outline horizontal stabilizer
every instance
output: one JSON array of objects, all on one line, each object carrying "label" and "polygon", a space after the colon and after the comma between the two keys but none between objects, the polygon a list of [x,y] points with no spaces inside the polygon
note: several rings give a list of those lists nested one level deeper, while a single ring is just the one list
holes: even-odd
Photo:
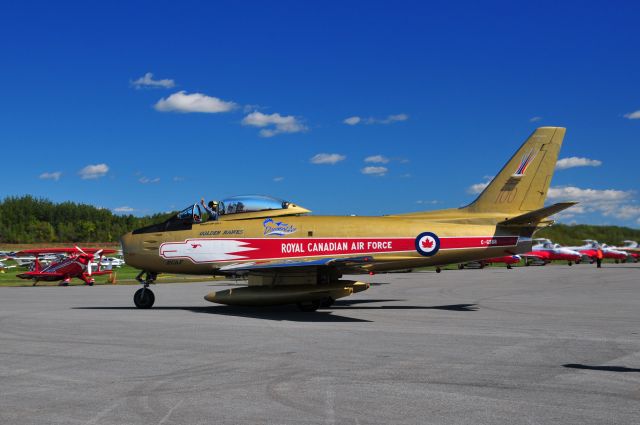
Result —
[{"label": "horizontal stabilizer", "polygon": [[573,206],[577,204],[577,202],[561,202],[563,203],[558,203],[526,213],[498,223],[498,225],[515,226],[537,225],[541,221],[550,216]]}]

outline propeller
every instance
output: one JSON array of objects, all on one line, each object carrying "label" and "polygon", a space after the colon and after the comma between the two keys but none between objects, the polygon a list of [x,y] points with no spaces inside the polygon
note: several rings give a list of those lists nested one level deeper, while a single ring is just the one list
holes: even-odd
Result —
[{"label": "propeller", "polygon": [[77,250],[82,254],[88,257],[87,266],[87,273],[90,277],[92,274],[92,270],[91,261],[93,260],[94,256],[95,255],[89,254],[88,254],[78,246],[76,244],[75,249]]},{"label": "propeller", "polygon": [[[101,269],[102,255],[103,249],[101,249],[97,251],[93,254],[94,259],[96,257],[98,257],[97,267],[97,271],[100,271]],[[92,268],[90,267],[89,267],[90,269]]]}]

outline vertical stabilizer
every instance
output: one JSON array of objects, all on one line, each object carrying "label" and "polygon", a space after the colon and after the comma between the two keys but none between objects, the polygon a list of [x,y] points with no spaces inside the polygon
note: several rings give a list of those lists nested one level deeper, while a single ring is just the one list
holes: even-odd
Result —
[{"label": "vertical stabilizer", "polygon": [[559,127],[541,127],[536,130],[526,141],[478,197],[475,201],[462,209],[471,213],[490,212],[514,214],[520,214],[540,209],[543,207],[566,129]]}]

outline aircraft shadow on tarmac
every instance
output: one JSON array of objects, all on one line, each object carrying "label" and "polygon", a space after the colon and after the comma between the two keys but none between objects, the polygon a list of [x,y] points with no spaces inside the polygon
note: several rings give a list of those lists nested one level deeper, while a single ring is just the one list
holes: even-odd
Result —
[{"label": "aircraft shadow on tarmac", "polygon": [[[476,304],[465,304],[434,306],[399,305],[361,306],[356,304],[388,302],[403,300],[383,299],[338,301],[326,311],[321,310],[314,313],[301,312],[294,306],[256,307],[220,306],[189,307],[185,306],[154,306],[152,310],[179,310],[207,314],[251,318],[280,321],[311,322],[372,322],[370,320],[348,317],[332,314],[333,310],[377,310],[438,310],[461,311],[476,311]],[[95,307],[76,307],[72,309],[99,310],[139,310],[135,307],[107,307],[97,306]]]},{"label": "aircraft shadow on tarmac", "polygon": [[640,372],[640,368],[630,368],[623,366],[595,366],[579,364],[566,364],[562,367],[575,369],[594,370],[598,371],[619,372]]},{"label": "aircraft shadow on tarmac", "polygon": [[359,304],[384,302],[401,301],[403,300],[394,300],[390,299],[384,300],[368,300],[338,300],[331,308],[350,310],[354,309],[381,310],[387,309],[392,310],[442,310],[468,312],[477,311],[478,308],[476,304],[457,304],[447,305],[427,306],[405,305],[391,305],[369,306],[353,306]]}]

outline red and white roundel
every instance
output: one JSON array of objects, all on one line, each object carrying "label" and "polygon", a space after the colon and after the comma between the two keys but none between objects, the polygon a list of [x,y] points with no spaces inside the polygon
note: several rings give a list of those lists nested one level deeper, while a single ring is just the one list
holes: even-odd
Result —
[{"label": "red and white roundel", "polygon": [[417,236],[415,241],[416,249],[421,255],[426,256],[431,256],[436,254],[440,248],[440,241],[437,235],[431,232],[424,232]]}]

